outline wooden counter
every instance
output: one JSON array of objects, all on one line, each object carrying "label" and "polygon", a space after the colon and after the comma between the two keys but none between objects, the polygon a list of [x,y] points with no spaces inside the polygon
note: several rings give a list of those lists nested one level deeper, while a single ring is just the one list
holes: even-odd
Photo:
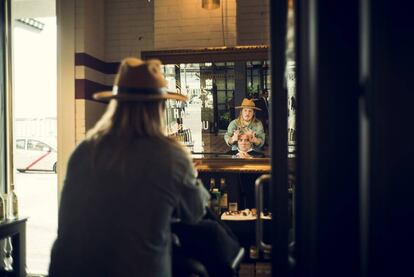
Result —
[{"label": "wooden counter", "polygon": [[260,173],[264,174],[266,173],[270,173],[271,169],[270,162],[270,158],[255,158],[249,159],[227,158],[193,158],[198,172],[213,172],[236,173]]}]

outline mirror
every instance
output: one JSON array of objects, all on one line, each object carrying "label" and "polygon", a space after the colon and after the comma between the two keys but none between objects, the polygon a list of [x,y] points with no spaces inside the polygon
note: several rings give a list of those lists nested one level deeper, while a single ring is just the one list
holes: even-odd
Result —
[{"label": "mirror", "polygon": [[[168,90],[180,92],[188,97],[187,104],[176,101],[168,101],[166,115],[167,133],[181,142],[190,149],[195,158],[211,158],[230,159],[238,158],[245,159],[269,157],[269,147],[268,143],[269,127],[268,99],[270,92],[270,68],[268,60],[268,46],[243,46],[243,47],[158,51],[149,51],[141,53],[144,59],[155,58],[160,59],[163,64],[162,70],[168,82]],[[241,116],[243,110],[247,115]]]}]

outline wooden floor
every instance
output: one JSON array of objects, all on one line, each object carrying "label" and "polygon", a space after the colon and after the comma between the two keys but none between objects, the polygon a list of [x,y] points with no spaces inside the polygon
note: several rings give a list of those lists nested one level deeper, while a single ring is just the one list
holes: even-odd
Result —
[{"label": "wooden floor", "polygon": [[242,263],[240,266],[239,273],[239,277],[268,277],[272,276],[271,273],[271,264],[269,263],[261,262],[257,262],[255,263]]}]

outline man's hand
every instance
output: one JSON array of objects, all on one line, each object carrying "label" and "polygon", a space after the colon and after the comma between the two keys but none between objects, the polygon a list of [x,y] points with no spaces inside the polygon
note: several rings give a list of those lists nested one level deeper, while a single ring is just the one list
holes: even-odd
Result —
[{"label": "man's hand", "polygon": [[240,133],[240,132],[239,130],[235,130],[231,138],[230,139],[229,143],[231,144],[237,141],[238,141],[238,137]]},{"label": "man's hand", "polygon": [[245,134],[251,139],[252,137],[255,133],[252,129],[246,128],[246,129],[244,133]]},{"label": "man's hand", "polygon": [[193,160],[193,164],[194,168],[196,168],[203,163],[202,162],[201,160]]},{"label": "man's hand", "polygon": [[260,144],[260,142],[261,142],[259,138],[256,137],[256,132],[253,132],[252,130],[250,138],[250,142],[256,145]]},{"label": "man's hand", "polygon": [[236,154],[236,157],[241,158],[251,158],[253,157],[246,152],[238,151],[240,152]]}]

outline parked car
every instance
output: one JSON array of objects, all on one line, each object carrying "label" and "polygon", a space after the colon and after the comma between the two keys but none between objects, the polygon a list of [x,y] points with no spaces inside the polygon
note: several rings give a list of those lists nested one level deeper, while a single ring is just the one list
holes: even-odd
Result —
[{"label": "parked car", "polygon": [[19,172],[34,171],[52,171],[56,173],[57,167],[57,154],[56,147],[52,146],[52,143],[47,143],[43,141],[37,139],[25,138],[17,138],[16,141],[14,156],[14,161],[15,167]]}]

